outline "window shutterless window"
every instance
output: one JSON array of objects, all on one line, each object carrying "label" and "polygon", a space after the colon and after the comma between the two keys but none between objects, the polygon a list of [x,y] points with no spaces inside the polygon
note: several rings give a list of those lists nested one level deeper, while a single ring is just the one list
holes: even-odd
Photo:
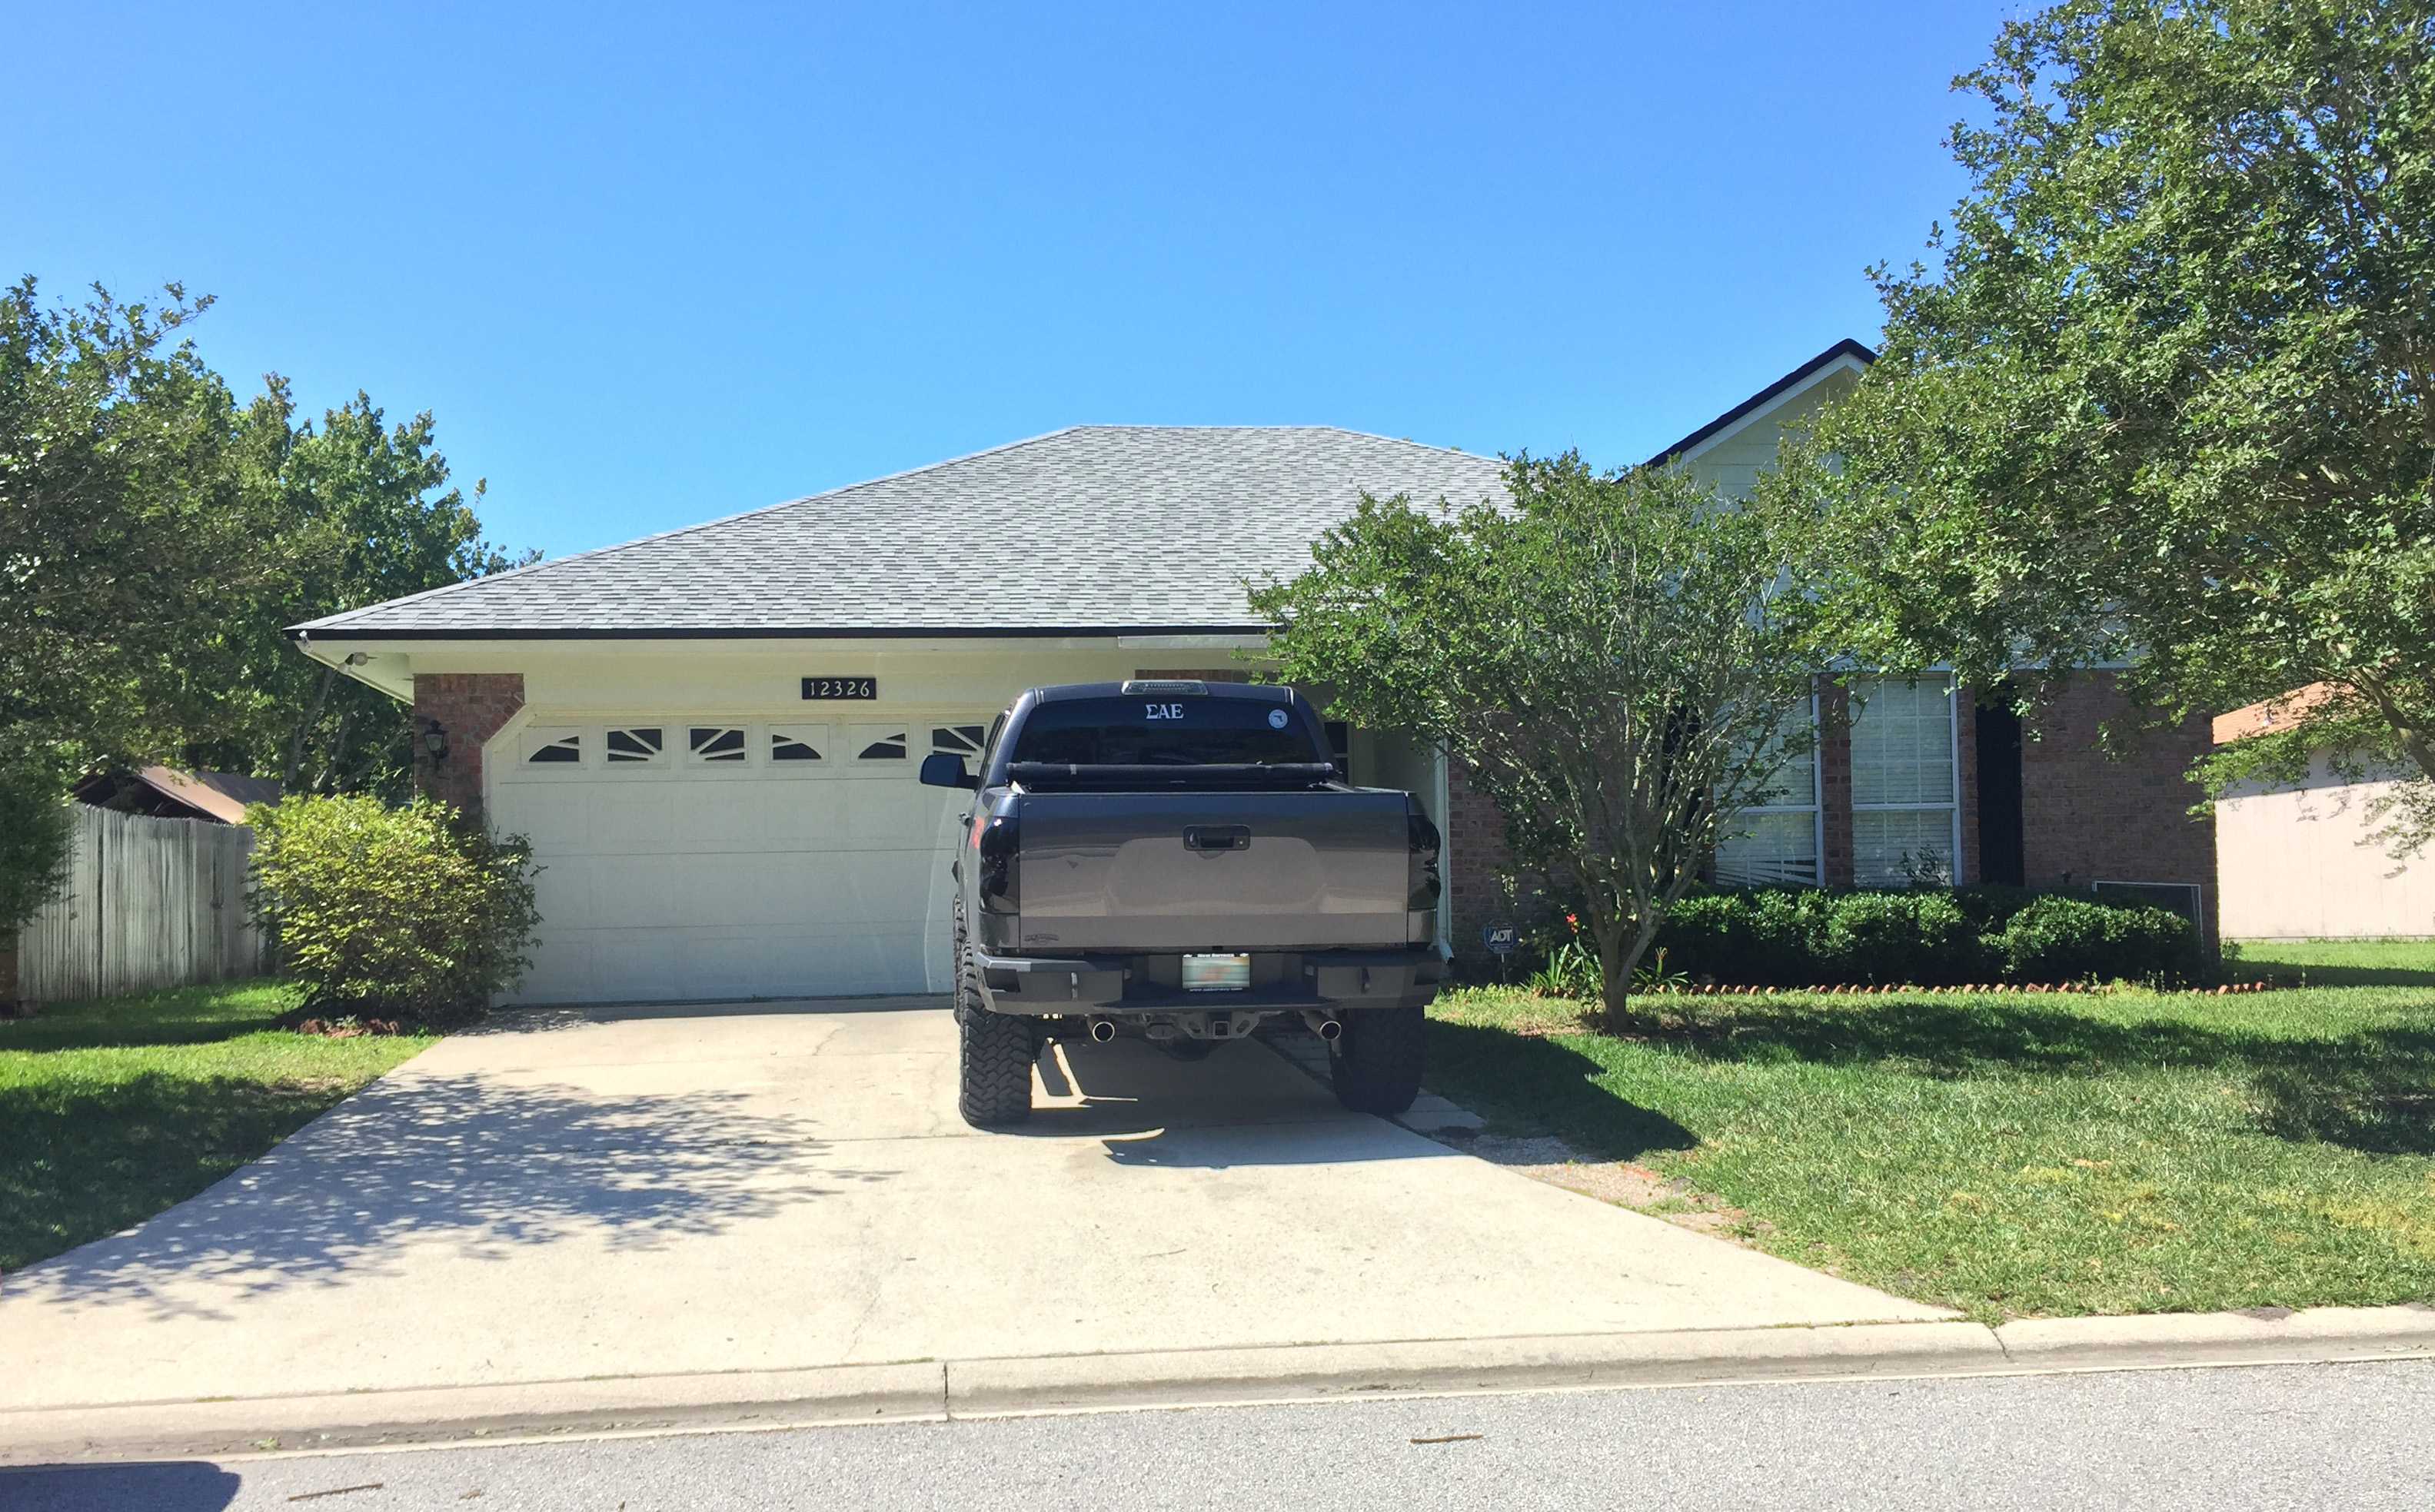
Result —
[{"label": "window shutterless window", "polygon": [[1787,760],[1771,782],[1765,800],[1726,818],[1715,858],[1716,881],[1726,885],[1814,885],[1822,880],[1819,784],[1815,741],[1817,700],[1813,695],[1798,713],[1811,737],[1808,751]]},{"label": "window shutterless window", "polygon": [[1902,886],[1915,881],[1953,882],[1959,866],[1958,737],[1951,679],[1938,676],[1914,682],[1878,679],[1856,687],[1859,707],[1851,730],[1855,881],[1862,886]]}]

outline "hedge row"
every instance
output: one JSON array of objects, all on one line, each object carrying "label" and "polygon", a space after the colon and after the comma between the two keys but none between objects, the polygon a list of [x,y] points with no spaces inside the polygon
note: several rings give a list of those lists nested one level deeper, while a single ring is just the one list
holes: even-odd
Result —
[{"label": "hedge row", "polygon": [[1948,987],[1994,981],[2054,983],[2118,979],[2185,985],[2200,976],[2203,963],[2198,935],[2188,920],[2165,909],[2104,904],[2081,898],[1995,886],[1891,892],[1771,889],[1715,892],[1684,899],[1674,906],[1653,943],[1665,951],[1664,971],[1742,984],[1790,987],[1885,983]]}]

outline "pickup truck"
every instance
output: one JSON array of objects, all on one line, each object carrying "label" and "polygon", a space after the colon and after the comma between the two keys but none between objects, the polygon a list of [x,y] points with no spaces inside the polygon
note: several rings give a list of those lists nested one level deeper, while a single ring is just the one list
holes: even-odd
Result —
[{"label": "pickup truck", "polygon": [[1274,1019],[1296,1022],[1326,1042],[1337,1097],[1352,1110],[1392,1115],[1411,1106],[1422,1076],[1425,1008],[1443,974],[1437,938],[1440,833],[1410,794],[1347,785],[1330,761],[1324,728],[1310,702],[1287,688],[1184,680],[1135,680],[1029,689],[995,720],[976,773],[955,753],[928,756],[920,780],[975,793],[953,870],[952,938],[961,1116],[976,1127],[1008,1126],[1029,1116],[1032,1063],[1048,1040],[1137,1037],[1178,1059],[1197,1059]]}]

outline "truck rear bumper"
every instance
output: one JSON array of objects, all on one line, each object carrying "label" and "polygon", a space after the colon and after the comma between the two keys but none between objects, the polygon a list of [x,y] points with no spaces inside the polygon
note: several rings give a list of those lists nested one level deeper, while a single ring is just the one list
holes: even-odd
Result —
[{"label": "truck rear bumper", "polygon": [[1044,1017],[1082,1015],[1155,1017],[1169,1014],[1324,1010],[1332,1015],[1370,1008],[1425,1005],[1435,995],[1443,973],[1443,956],[1432,946],[1379,950],[1287,953],[1275,977],[1239,990],[1183,990],[1151,981],[1147,957],[1137,955],[1005,956],[976,952],[985,1006],[998,1013]]}]

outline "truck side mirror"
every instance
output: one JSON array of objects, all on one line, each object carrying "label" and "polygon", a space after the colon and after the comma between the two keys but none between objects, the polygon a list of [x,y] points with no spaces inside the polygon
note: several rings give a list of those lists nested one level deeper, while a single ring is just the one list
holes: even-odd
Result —
[{"label": "truck side mirror", "polygon": [[978,776],[965,771],[963,756],[947,752],[936,752],[924,757],[920,769],[920,782],[925,785],[977,790],[981,784]]}]

